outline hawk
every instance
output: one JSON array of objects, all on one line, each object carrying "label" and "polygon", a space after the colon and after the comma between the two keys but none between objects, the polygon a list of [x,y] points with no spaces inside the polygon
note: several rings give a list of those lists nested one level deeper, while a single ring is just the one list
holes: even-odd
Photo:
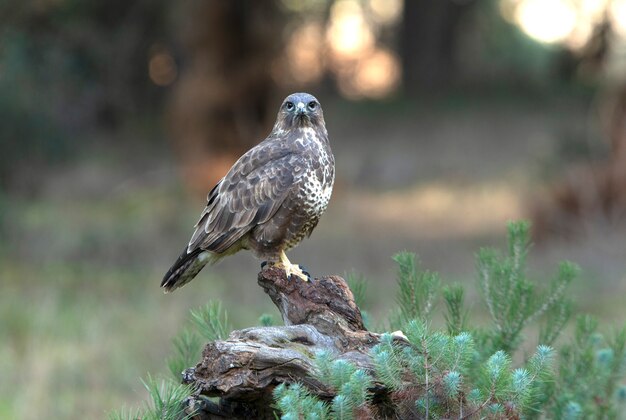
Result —
[{"label": "hawk", "polygon": [[205,265],[213,264],[222,258],[244,249],[249,250],[257,257],[271,265],[283,268],[289,278],[298,277],[306,281],[311,276],[299,266],[291,263],[284,252],[295,246],[306,236],[310,236],[330,201],[334,180],[334,157],[332,153],[320,103],[315,97],[307,93],[295,93],[288,96],[281,105],[273,129],[267,138],[240,157],[228,172],[208,194],[206,207],[203,211],[187,246],[164,277],[161,285],[167,292],[175,290],[192,280]]}]

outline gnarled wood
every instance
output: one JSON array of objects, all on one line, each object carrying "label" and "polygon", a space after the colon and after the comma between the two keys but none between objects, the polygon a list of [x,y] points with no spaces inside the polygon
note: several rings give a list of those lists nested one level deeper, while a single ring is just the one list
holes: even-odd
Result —
[{"label": "gnarled wood", "polygon": [[[195,407],[198,419],[221,418],[273,418],[272,407],[272,391],[277,384],[299,382],[307,386],[312,393],[324,398],[330,398],[335,394],[315,379],[317,373],[313,361],[316,352],[323,350],[332,352],[336,359],[342,359],[352,362],[358,367],[371,371],[373,367],[368,351],[379,342],[379,335],[365,330],[360,311],[348,286],[340,276],[329,276],[309,282],[287,279],[283,270],[271,267],[259,272],[258,283],[270,297],[281,313],[285,326],[255,327],[232,332],[227,340],[213,342],[206,345],[200,363],[194,368],[187,369],[183,375],[183,382],[193,385],[198,393],[187,401],[189,408]],[[219,404],[204,400],[202,396],[221,397]],[[382,387],[378,390],[382,395],[386,392]]]}]

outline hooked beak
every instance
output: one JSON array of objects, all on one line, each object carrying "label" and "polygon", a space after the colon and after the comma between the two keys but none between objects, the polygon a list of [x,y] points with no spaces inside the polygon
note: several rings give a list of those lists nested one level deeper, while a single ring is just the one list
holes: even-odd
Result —
[{"label": "hooked beak", "polygon": [[306,107],[304,103],[302,102],[298,102],[296,108],[296,114],[299,115],[304,115],[306,112]]}]

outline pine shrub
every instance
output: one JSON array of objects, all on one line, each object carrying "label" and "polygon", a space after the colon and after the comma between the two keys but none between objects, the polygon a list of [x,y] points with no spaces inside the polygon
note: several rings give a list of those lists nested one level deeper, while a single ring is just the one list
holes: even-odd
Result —
[{"label": "pine shrub", "polygon": [[[529,244],[529,224],[523,221],[508,224],[508,240],[505,253],[488,247],[476,253],[477,285],[490,319],[487,325],[479,326],[471,322],[465,300],[465,290],[461,284],[443,285],[438,274],[422,269],[415,255],[403,251],[394,257],[397,267],[397,309],[384,324],[390,331],[401,330],[406,340],[396,334],[384,333],[370,352],[374,370],[366,371],[326,351],[315,353],[313,360],[317,373],[316,379],[333,392],[332,398],[322,400],[300,383],[278,385],[274,391],[276,415],[282,419],[339,419],[378,418],[380,401],[373,402],[374,390],[386,389],[386,410],[399,418],[503,419],[508,418],[549,419],[617,419],[626,411],[626,328],[605,335],[599,331],[597,320],[589,315],[577,316],[572,336],[556,347],[557,341],[571,317],[573,305],[568,289],[580,270],[570,262],[561,263],[550,281],[532,281],[525,270]],[[219,303],[212,303],[190,314],[195,330],[185,330],[173,340],[174,355],[167,363],[177,380],[184,368],[196,363],[200,353],[201,337],[209,340],[224,339],[230,329],[227,315]],[[137,413],[116,412],[111,418],[171,418],[191,390],[166,381],[160,386],[150,378],[146,386],[153,402]],[[360,307],[367,304],[367,284],[362,276],[348,274],[348,282]],[[431,314],[442,298],[445,329],[433,328]],[[536,348],[530,357],[524,357],[520,348],[530,335],[530,331],[537,331]],[[258,320],[261,325],[274,325],[271,316],[264,315]]]}]

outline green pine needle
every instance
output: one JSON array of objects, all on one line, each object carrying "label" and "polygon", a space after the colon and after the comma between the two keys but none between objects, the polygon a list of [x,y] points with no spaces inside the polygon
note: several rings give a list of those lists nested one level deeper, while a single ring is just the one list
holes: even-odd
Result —
[{"label": "green pine needle", "polygon": [[356,305],[361,309],[365,307],[367,301],[366,297],[367,287],[367,282],[362,274],[359,274],[355,272],[349,272],[346,276],[346,281],[350,289],[353,294]]},{"label": "green pine needle", "polygon": [[335,389],[339,389],[345,384],[349,382],[352,375],[356,370],[356,367],[351,363],[341,359],[331,362],[330,369],[330,385]]},{"label": "green pine needle", "polygon": [[144,404],[144,414],[141,416],[142,420],[174,420],[189,419],[193,415],[185,415],[182,403],[192,392],[189,387],[167,380],[156,380],[149,375],[147,379],[143,383],[150,396],[151,404],[147,403]]},{"label": "green pine needle", "polygon": [[222,340],[228,337],[230,329],[227,312],[222,307],[221,302],[215,301],[210,301],[208,304],[196,310],[191,310],[191,319],[200,334],[209,341]]},{"label": "green pine needle", "polygon": [[168,367],[175,380],[180,380],[181,375],[184,370],[196,364],[200,357],[202,344],[198,335],[192,332],[187,329],[183,329],[172,341],[174,349],[174,355],[168,358],[167,361]]},{"label": "green pine needle", "polygon": [[[408,339],[408,343],[388,333],[379,336],[379,343],[368,352],[375,370],[367,372],[330,351],[317,352],[313,360],[317,379],[333,393],[324,402],[301,384],[279,384],[272,393],[282,419],[313,420],[348,419],[374,412],[372,392],[383,384],[387,389],[390,406],[429,418],[501,418],[508,416],[531,419],[546,418],[578,419],[589,418],[618,418],[626,405],[626,328],[605,334],[600,333],[598,320],[590,316],[578,316],[571,340],[553,348],[571,316],[573,305],[568,295],[569,287],[579,272],[578,267],[568,262],[562,263],[552,281],[531,281],[526,272],[530,225],[524,221],[508,224],[508,241],[505,253],[492,249],[481,249],[476,256],[478,284],[491,319],[489,328],[470,324],[464,302],[464,289],[458,283],[440,290],[445,303],[446,330],[440,331],[431,326],[429,320],[440,292],[439,275],[421,269],[415,255],[405,252],[394,257],[398,267],[398,308],[389,325],[398,325]],[[183,330],[173,341],[174,354],[167,362],[176,379],[184,369],[195,364],[200,356],[201,338],[211,340],[226,339],[230,330],[227,315],[218,301],[191,312],[191,321],[198,331]],[[137,411],[121,410],[111,414],[110,419],[182,419],[190,417],[183,411],[182,402],[190,395],[191,389],[170,381],[156,381],[150,377],[144,382],[152,400]],[[539,345],[533,355],[523,364],[513,367],[512,359],[520,360],[518,349],[522,344],[527,327],[534,322],[539,324]],[[362,278],[352,274],[347,276],[358,306],[364,304],[366,287]],[[258,319],[261,326],[273,325],[272,316],[265,314]]]},{"label": "green pine needle", "polygon": [[477,255],[478,283],[494,325],[493,331],[489,336],[490,345],[483,347],[483,355],[502,349],[512,355],[521,343],[523,329],[540,318],[545,318],[540,331],[540,343],[551,345],[562,331],[571,314],[571,301],[567,295],[567,289],[580,270],[574,264],[567,262],[560,263],[557,277],[549,283],[548,290],[541,290],[526,277],[526,260],[530,235],[530,225],[526,222],[517,222],[508,224],[508,254],[503,256],[493,249],[481,249]]},{"label": "green pine needle", "polygon": [[259,324],[264,327],[267,327],[276,325],[274,321],[274,316],[271,314],[263,313],[259,318]]},{"label": "green pine needle", "polygon": [[464,287],[460,284],[456,283],[449,286],[445,286],[442,290],[442,294],[446,307],[447,312],[444,317],[449,335],[455,335],[467,329],[468,310],[464,306]]},{"label": "green pine needle", "polygon": [[334,397],[331,406],[333,415],[336,420],[353,420],[354,416],[353,412],[355,407],[352,405],[350,400],[345,396],[340,394]]},{"label": "green pine needle", "polygon": [[461,374],[456,371],[451,371],[444,375],[443,380],[444,389],[445,393],[448,398],[457,398],[460,390],[461,384]]},{"label": "green pine needle", "polygon": [[415,254],[407,252],[400,252],[392,258],[397,264],[397,280],[399,288],[396,300],[398,304],[400,312],[400,320],[404,323],[414,319],[428,319],[433,308],[436,302],[436,297],[439,290],[440,280],[438,274],[428,271],[422,271],[416,258]]},{"label": "green pine needle", "polygon": [[374,364],[377,378],[388,388],[395,391],[400,389],[402,385],[401,377],[400,377],[402,369],[393,354],[385,350],[378,350],[373,353],[372,357]]}]

